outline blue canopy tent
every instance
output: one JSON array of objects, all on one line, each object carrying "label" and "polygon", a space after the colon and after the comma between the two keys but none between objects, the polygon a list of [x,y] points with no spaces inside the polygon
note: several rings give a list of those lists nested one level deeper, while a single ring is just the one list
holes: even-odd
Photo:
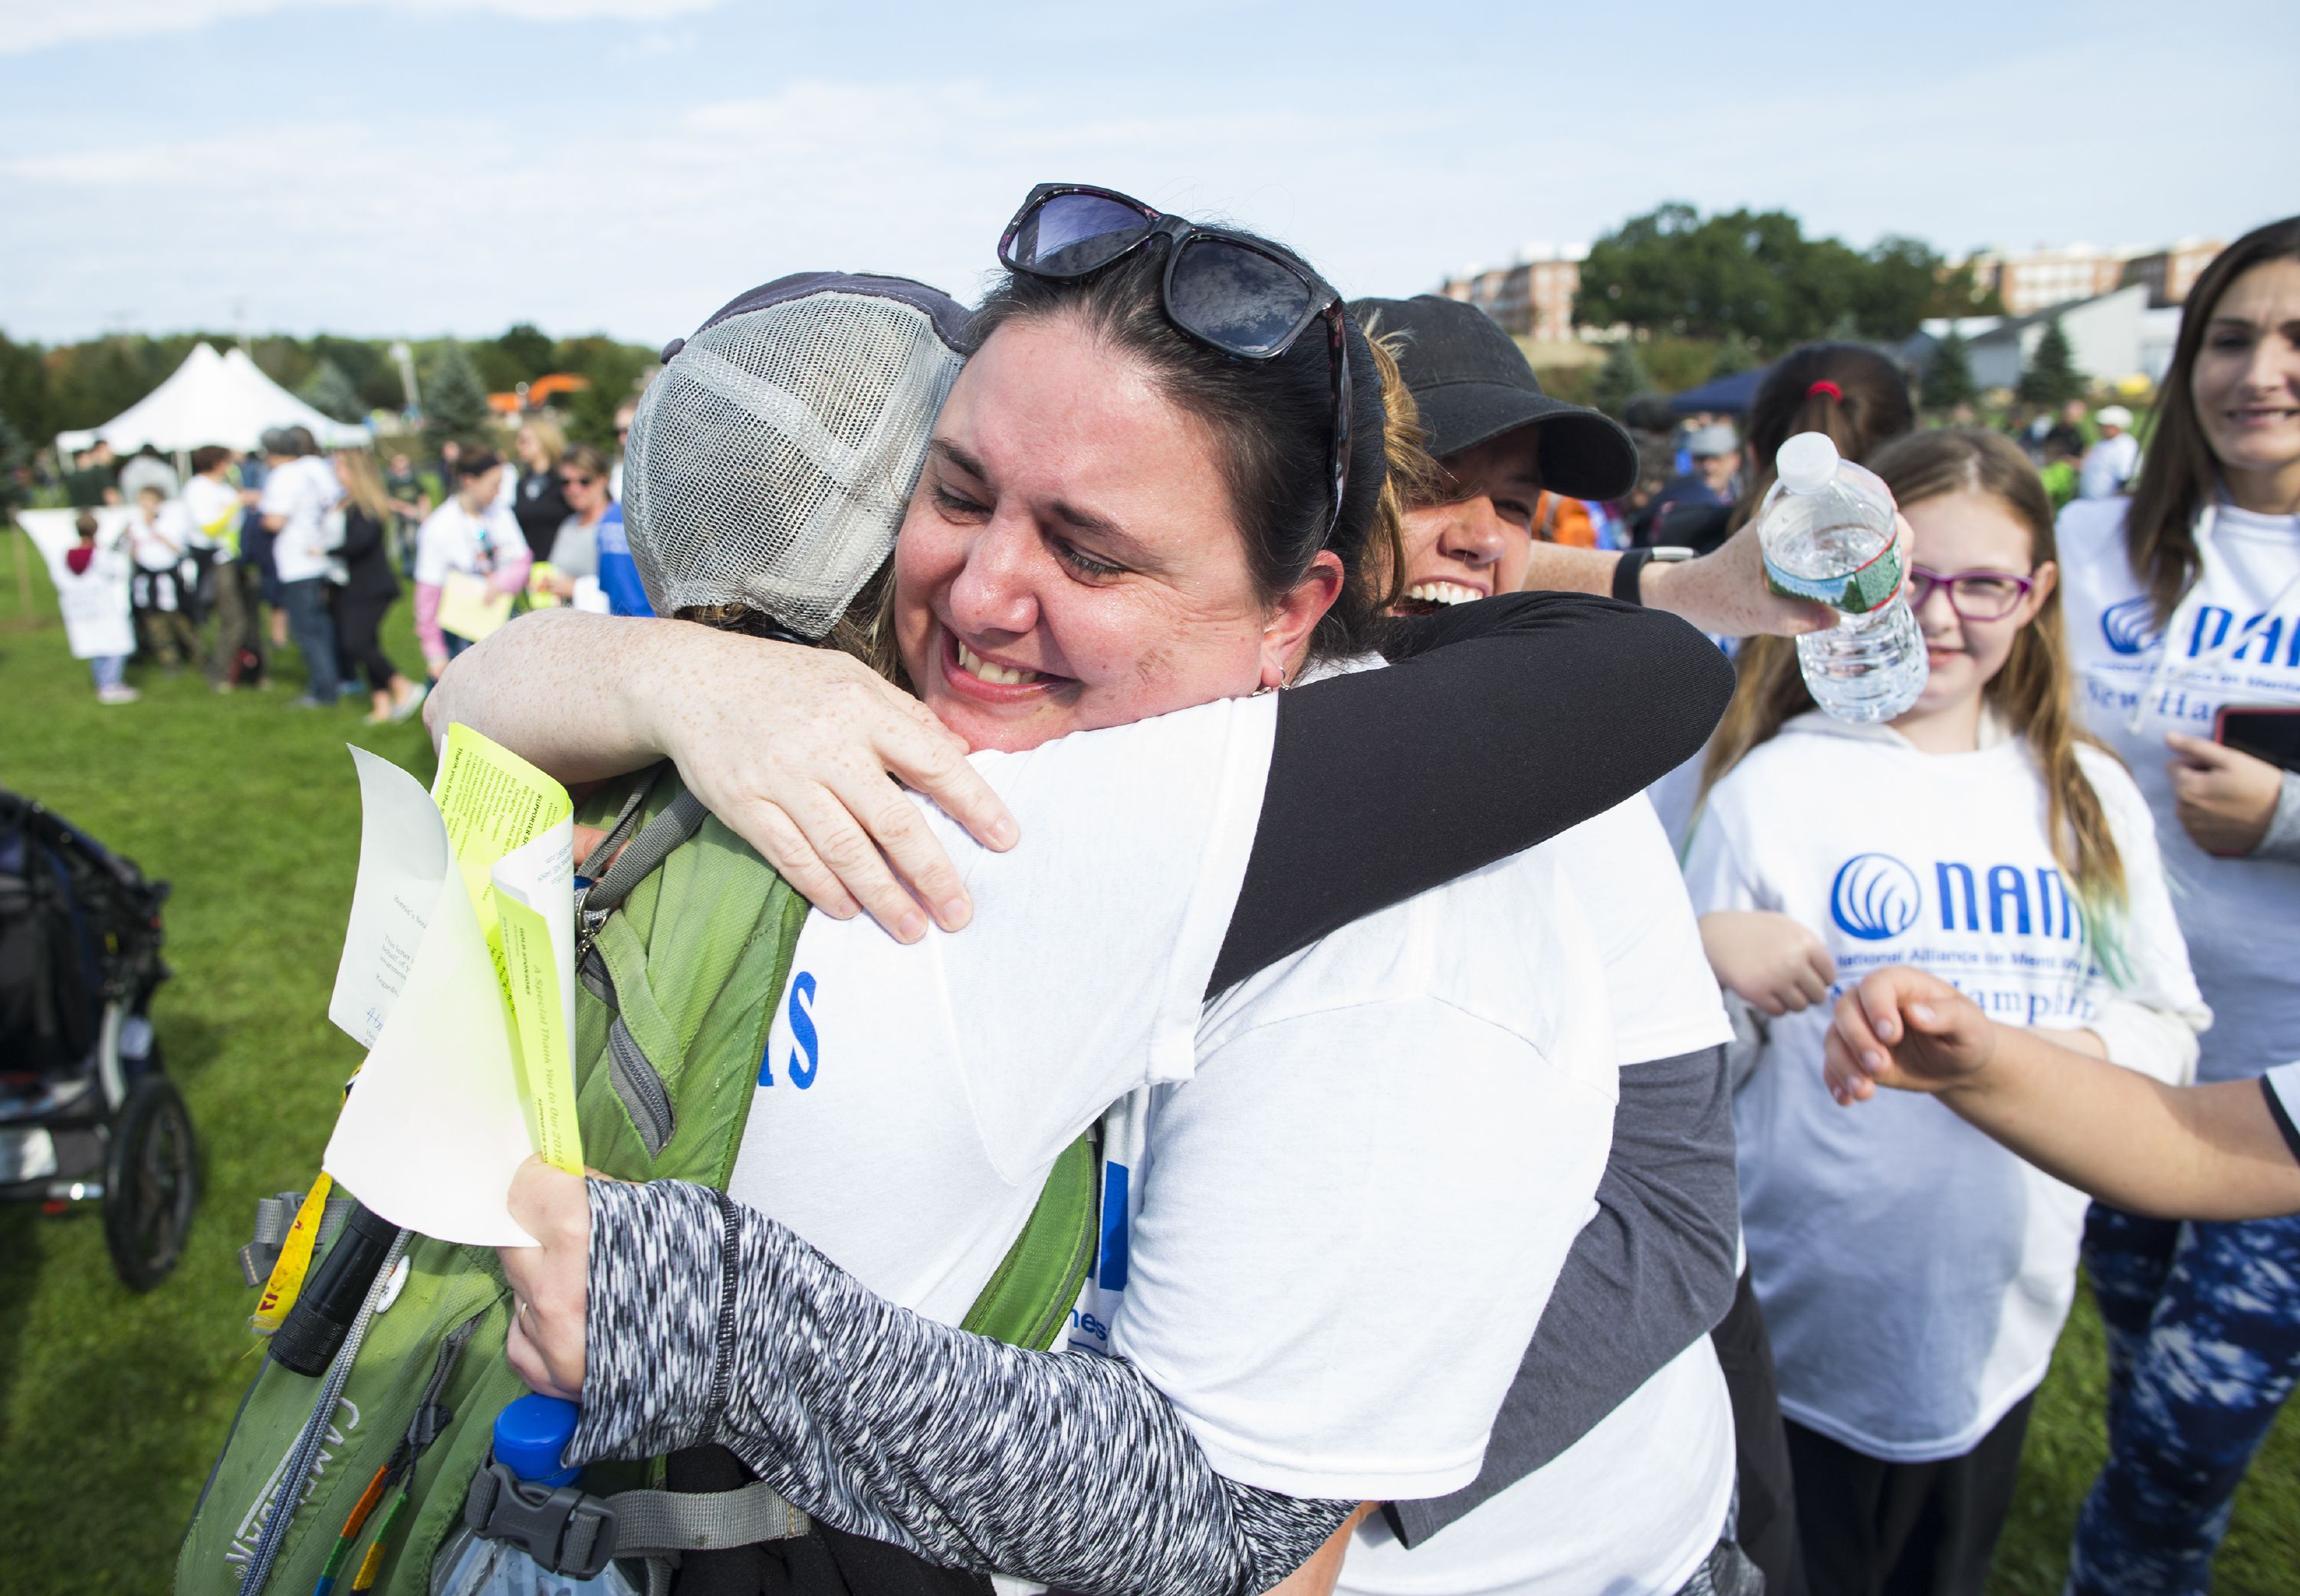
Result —
[{"label": "blue canopy tent", "polygon": [[1746,414],[1759,387],[1771,368],[1767,365],[1726,375],[1675,395],[1669,401],[1671,409],[1681,416],[1703,411],[1739,415]]}]

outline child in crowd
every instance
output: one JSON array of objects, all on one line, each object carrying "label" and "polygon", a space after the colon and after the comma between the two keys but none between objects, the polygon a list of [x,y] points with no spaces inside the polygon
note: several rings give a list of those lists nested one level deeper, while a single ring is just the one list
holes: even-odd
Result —
[{"label": "child in crowd", "polygon": [[172,676],[200,655],[200,639],[188,612],[190,520],[181,503],[170,499],[158,486],[146,486],[138,491],[127,537],[136,569],[131,590],[134,615],[143,648]]},{"label": "child in crowd", "polygon": [[118,540],[99,543],[99,520],[92,511],[83,510],[75,521],[78,545],[65,552],[56,583],[59,605],[74,655],[89,661],[98,702],[106,705],[136,702],[139,694],[125,683],[125,669],[135,643],[124,592],[133,564]]},{"label": "child in crowd", "polygon": [[1814,711],[1790,642],[1761,638],[1743,653],[1741,684],[1710,751],[1709,791],[1688,847],[1688,882],[1720,982],[1766,1016],[1734,1101],[1745,1235],[1777,1357],[1809,1578],[1817,1592],[1962,1593],[1979,1591],[2010,1502],[2028,1415],[2072,1298],[2084,1199],[1936,1105],[1896,1095],[1849,1113],[1833,1103],[1821,1073],[1832,985],[1904,966],[1951,981],[1995,1021],[2169,1081],[2186,1076],[2208,1019],[2170,902],[2147,806],[2116,758],[2076,731],[2057,601],[2053,516],[2037,473],[2008,439],[1962,428],[1904,437],[1871,460],[1913,528],[1914,596],[1931,674],[1916,707],[1888,727],[1841,724]]}]

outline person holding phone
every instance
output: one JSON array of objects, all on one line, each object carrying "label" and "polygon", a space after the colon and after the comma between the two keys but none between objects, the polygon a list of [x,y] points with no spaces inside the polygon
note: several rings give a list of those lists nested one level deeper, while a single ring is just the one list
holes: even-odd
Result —
[{"label": "person holding phone", "polygon": [[[2300,707],[2300,215],[2258,228],[2220,254],[2191,290],[2132,496],[2076,501],[2058,520],[2069,640],[2084,719],[2124,760],[2154,813],[2179,918],[2214,1026],[2203,1038],[2198,1076],[2206,1083],[2251,1080],[2300,1054],[2300,777],[2244,746],[2272,752],[2259,732]],[[2085,1254],[2108,1334],[2110,1456],[2079,1516],[2069,1587],[2073,1594],[2204,1590],[2235,1489],[2300,1373],[2300,1217],[2184,1225],[2096,1203],[2088,1219]],[[2198,1345],[2213,1346],[2213,1378],[2193,1377]]]}]

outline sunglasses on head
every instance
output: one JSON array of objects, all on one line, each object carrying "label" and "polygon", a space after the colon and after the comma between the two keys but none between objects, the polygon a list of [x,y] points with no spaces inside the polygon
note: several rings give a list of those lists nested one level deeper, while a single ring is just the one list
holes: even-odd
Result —
[{"label": "sunglasses on head", "polygon": [[997,258],[1010,271],[1044,280],[1066,281],[1088,277],[1162,237],[1168,244],[1161,297],[1167,317],[1179,330],[1238,360],[1265,362],[1284,354],[1309,326],[1322,316],[1328,329],[1331,400],[1330,510],[1321,542],[1330,539],[1338,522],[1347,476],[1352,388],[1346,356],[1345,311],[1339,295],[1301,262],[1258,241],[1222,229],[1203,228],[1112,190],[1083,185],[1042,184],[1034,188],[1001,236]]}]

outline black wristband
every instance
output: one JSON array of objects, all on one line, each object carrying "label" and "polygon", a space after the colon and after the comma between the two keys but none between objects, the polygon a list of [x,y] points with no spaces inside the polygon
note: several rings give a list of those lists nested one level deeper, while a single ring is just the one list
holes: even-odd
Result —
[{"label": "black wristband", "polygon": [[1637,548],[1623,552],[1612,572],[1611,596],[1620,602],[1641,605],[1640,579],[1642,570],[1654,556],[1650,548]]}]

